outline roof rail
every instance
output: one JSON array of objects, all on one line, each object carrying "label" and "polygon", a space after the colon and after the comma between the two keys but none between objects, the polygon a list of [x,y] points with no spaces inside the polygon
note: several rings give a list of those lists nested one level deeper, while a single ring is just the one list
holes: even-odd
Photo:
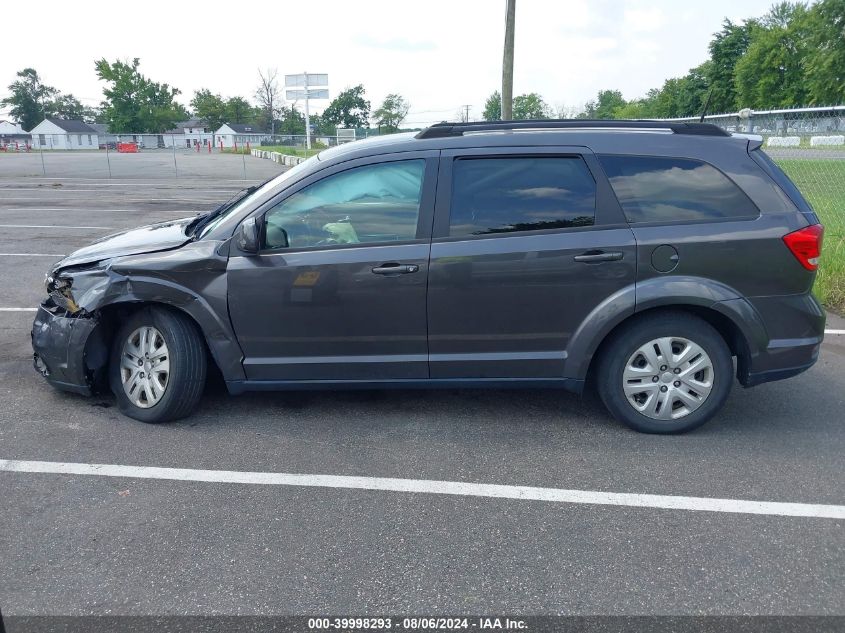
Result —
[{"label": "roof rail", "polygon": [[446,122],[435,124],[420,131],[414,138],[425,139],[461,136],[466,133],[497,131],[532,130],[585,129],[603,128],[608,129],[670,130],[677,134],[709,136],[731,136],[725,131],[714,124],[647,120],[599,120],[577,119],[551,119],[547,120],[529,120],[451,123]]}]

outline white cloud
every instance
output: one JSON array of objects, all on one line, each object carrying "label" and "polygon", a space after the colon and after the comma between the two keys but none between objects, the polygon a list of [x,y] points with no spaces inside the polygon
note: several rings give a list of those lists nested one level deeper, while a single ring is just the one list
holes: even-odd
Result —
[{"label": "white cloud", "polygon": [[663,10],[656,6],[649,7],[625,8],[623,15],[623,29],[635,32],[654,32],[659,30],[667,23],[667,18]]}]

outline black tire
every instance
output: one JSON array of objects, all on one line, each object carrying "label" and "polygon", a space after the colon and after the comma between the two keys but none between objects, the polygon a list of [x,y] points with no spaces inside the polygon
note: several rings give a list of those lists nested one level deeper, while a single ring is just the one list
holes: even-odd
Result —
[{"label": "black tire", "polygon": [[[674,434],[686,432],[699,427],[713,417],[723,406],[730,392],[733,381],[733,364],[730,350],[721,335],[707,322],[689,313],[675,311],[657,313],[645,316],[629,323],[613,334],[600,355],[596,376],[598,392],[606,407],[615,418],[636,431],[657,434]],[[699,406],[682,417],[672,420],[656,420],[640,412],[628,401],[623,388],[623,374],[629,360],[636,351],[649,342],[664,337],[682,337],[700,346],[712,361],[712,385],[710,393]]]},{"label": "black tire", "polygon": [[[163,423],[188,416],[196,407],[202,395],[207,373],[207,361],[205,345],[195,324],[185,315],[165,308],[151,307],[140,310],[129,317],[116,332],[112,346],[108,372],[110,387],[116,398],[118,407],[123,414],[146,423]],[[132,333],[145,326],[152,326],[158,330],[167,345],[169,368],[166,385],[159,401],[151,406],[144,408],[133,403],[124,391],[120,367],[124,344]]]}]

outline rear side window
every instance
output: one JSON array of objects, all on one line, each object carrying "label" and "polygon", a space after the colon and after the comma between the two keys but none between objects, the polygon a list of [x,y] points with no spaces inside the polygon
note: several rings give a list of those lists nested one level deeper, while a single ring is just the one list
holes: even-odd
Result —
[{"label": "rear side window", "polygon": [[790,200],[795,204],[802,213],[813,213],[813,209],[808,202],[800,192],[797,187],[776,163],[760,148],[749,153],[751,158],[757,162],[785,193]]},{"label": "rear side window", "polygon": [[739,187],[713,166],[697,160],[661,157],[604,155],[599,157],[627,218],[630,223],[684,221],[707,221],[729,219],[752,218],[759,216],[758,209]]},{"label": "rear side window", "polygon": [[454,161],[452,198],[450,213],[450,236],[467,236],[588,226],[594,224],[596,184],[584,161],[578,157],[503,157],[499,158],[462,158]]}]

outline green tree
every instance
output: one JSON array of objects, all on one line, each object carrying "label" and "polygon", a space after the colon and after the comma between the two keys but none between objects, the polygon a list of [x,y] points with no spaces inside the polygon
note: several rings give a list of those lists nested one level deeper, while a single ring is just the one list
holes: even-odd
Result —
[{"label": "green tree", "polygon": [[326,130],[330,127],[356,128],[367,127],[369,121],[371,104],[365,97],[365,88],[360,84],[340,92],[323,112],[320,118],[320,123],[326,126]]},{"label": "green tree", "polygon": [[810,8],[808,18],[809,43],[806,62],[806,81],[810,104],[827,105],[842,104],[845,100],[845,0],[823,0]]},{"label": "green tree", "polygon": [[626,102],[620,90],[600,90],[595,101],[588,102],[585,106],[584,118],[595,119],[611,119],[616,118],[615,114],[616,110],[626,106]]},{"label": "green tree", "polygon": [[210,130],[215,131],[227,122],[227,118],[226,104],[223,99],[219,94],[214,94],[209,90],[204,88],[196,91],[190,105],[196,118],[200,119]]},{"label": "green tree", "polygon": [[288,107],[282,106],[278,111],[280,116],[275,122],[275,133],[282,135],[305,135],[305,115],[292,106]]},{"label": "green tree", "polygon": [[752,32],[759,26],[756,20],[750,20],[741,24],[736,24],[726,18],[723,23],[722,30],[715,34],[709,45],[710,59],[711,63],[708,69],[707,81],[709,88],[713,90],[709,109],[713,113],[733,112],[742,107],[737,101],[736,88],[734,79],[736,64],[746,52],[752,40]]},{"label": "green tree", "polygon": [[533,93],[523,94],[518,96],[513,99],[513,120],[540,119],[550,118],[550,110],[548,106],[540,95],[532,92]]},{"label": "green tree", "polygon": [[18,79],[9,85],[8,89],[11,94],[0,102],[4,106],[11,106],[10,112],[12,117],[26,130],[31,130],[47,116],[48,112],[46,108],[50,100],[59,93],[55,88],[45,85],[41,80],[36,70],[31,68],[25,68],[17,73]]},{"label": "green tree", "polygon": [[612,119],[645,119],[654,117],[650,112],[651,104],[646,99],[637,99],[628,102],[614,109]]},{"label": "green tree", "polygon": [[486,100],[483,115],[484,120],[489,121],[496,121],[501,119],[501,93],[497,90],[492,93]]},{"label": "green tree", "polygon": [[784,2],[774,7],[761,21],[761,25],[752,31],[752,40],[746,52],[737,62],[735,72],[735,83],[737,94],[737,106],[759,109],[778,107],[792,107],[806,104],[809,99],[808,85],[805,68],[811,24],[805,5]]},{"label": "green tree", "polygon": [[119,61],[110,63],[104,58],[95,62],[95,69],[100,80],[108,83],[103,91],[105,98],[102,104],[102,117],[109,125],[110,130],[115,133],[136,132],[159,133],[172,128],[177,121],[187,118],[187,110],[174,99],[181,91],[166,84],[153,82],[142,75],[138,70],[140,62],[138,58],[134,58],[131,63]]},{"label": "green tree", "polygon": [[411,105],[401,96],[393,93],[387,95],[379,108],[373,113],[372,117],[383,132],[390,133],[398,131],[402,121],[406,118]]},{"label": "green tree", "polygon": [[64,119],[81,120],[90,123],[95,121],[97,117],[97,113],[95,109],[84,105],[75,97],[71,94],[59,95],[45,105],[46,116]]},{"label": "green tree", "polygon": [[253,106],[244,98],[239,96],[228,98],[225,103],[225,117],[227,122],[241,124],[254,122]]},{"label": "green tree", "polygon": [[653,116],[661,118],[688,117],[700,115],[707,96],[708,86],[706,77],[709,61],[693,69],[686,76],[667,79],[662,87],[653,99]]}]

